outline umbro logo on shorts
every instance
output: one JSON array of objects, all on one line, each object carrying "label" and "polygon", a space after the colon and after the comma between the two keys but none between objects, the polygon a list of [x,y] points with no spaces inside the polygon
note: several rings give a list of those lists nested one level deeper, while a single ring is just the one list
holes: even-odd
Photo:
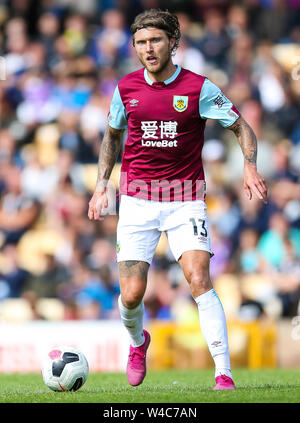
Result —
[{"label": "umbro logo on shorts", "polygon": [[212,347],[214,347],[214,348],[219,346],[223,343],[220,341],[215,341],[211,343]]}]

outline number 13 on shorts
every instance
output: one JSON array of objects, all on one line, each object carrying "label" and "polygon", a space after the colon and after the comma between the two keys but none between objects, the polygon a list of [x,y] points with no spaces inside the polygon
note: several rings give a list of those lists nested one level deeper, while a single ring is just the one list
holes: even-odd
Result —
[{"label": "number 13 on shorts", "polygon": [[203,250],[209,252],[212,258],[213,254],[210,244],[209,226],[207,218],[206,220],[203,212],[202,214],[201,212],[202,218],[195,216],[191,217],[188,214],[186,219],[185,224],[180,225],[168,231],[168,237],[170,248],[177,260],[184,251],[199,250]]},{"label": "number 13 on shorts", "polygon": [[205,225],[205,220],[203,219],[196,219],[192,217],[188,220],[192,223],[194,234],[196,236],[201,236],[207,238],[208,233]]}]

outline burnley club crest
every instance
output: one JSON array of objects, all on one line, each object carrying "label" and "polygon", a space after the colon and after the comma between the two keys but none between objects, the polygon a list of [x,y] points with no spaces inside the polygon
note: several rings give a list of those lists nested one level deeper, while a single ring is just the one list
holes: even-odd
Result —
[{"label": "burnley club crest", "polygon": [[185,111],[187,109],[188,105],[188,96],[180,96],[174,95],[173,98],[173,106],[176,111],[181,112]]}]

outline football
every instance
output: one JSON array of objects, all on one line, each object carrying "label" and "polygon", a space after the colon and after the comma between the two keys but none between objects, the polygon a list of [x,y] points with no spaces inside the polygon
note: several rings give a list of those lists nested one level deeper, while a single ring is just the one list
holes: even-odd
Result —
[{"label": "football", "polygon": [[82,352],[71,347],[65,346],[60,346],[51,350],[44,359],[42,363],[42,369],[41,371],[43,380],[46,386],[55,391],[76,391],[81,388],[87,379],[89,371],[88,361]]}]

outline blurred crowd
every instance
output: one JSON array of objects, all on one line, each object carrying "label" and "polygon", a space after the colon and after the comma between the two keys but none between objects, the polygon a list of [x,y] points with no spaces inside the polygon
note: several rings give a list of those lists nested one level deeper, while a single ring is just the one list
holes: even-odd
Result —
[{"label": "blurred crowd", "polygon": [[[240,148],[232,132],[223,129],[217,121],[208,121],[203,156],[208,189],[207,202],[211,225],[211,239],[214,256],[211,260],[212,277],[229,317],[248,320],[266,317],[278,318],[300,314],[300,2],[296,0],[246,0],[235,2],[228,0],[86,0],[82,2],[74,0],[0,0],[0,279],[0,309],[7,299],[22,299],[28,303],[35,319],[47,318],[42,308],[37,307],[40,299],[55,299],[62,306],[61,319],[118,319],[117,299],[119,294],[118,273],[116,262],[116,236],[117,214],[108,214],[102,222],[89,221],[87,214],[88,202],[95,187],[99,149],[106,126],[110,101],[118,80],[126,74],[140,68],[133,49],[129,27],[137,13],[153,7],[167,8],[178,15],[183,36],[173,62],[209,78],[220,87],[236,106],[253,129],[258,139],[258,167],[269,186],[269,201],[266,206],[254,196],[249,202],[243,189],[243,160]],[[145,297],[146,319],[156,318],[183,321],[193,319],[197,311],[180,268],[169,250],[166,239],[162,234],[149,274],[149,282]],[[120,157],[111,177],[117,188]]]}]

